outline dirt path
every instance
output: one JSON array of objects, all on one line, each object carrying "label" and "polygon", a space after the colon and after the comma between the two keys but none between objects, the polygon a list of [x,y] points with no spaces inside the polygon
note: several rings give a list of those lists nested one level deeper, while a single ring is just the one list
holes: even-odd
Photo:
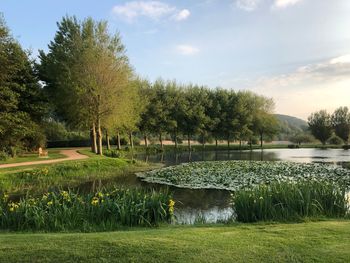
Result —
[{"label": "dirt path", "polygon": [[40,164],[46,164],[57,163],[72,160],[77,160],[89,158],[88,156],[81,154],[77,152],[80,149],[68,149],[66,150],[61,150],[60,153],[61,154],[65,155],[67,157],[57,159],[47,160],[36,161],[17,163],[5,164],[1,164],[0,166],[0,170],[2,168],[7,168],[24,166]]}]

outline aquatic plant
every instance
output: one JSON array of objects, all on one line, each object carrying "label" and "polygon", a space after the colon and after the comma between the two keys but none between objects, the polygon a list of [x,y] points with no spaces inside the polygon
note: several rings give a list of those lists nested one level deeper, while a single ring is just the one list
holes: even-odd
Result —
[{"label": "aquatic plant", "polygon": [[115,230],[122,226],[155,226],[163,222],[169,222],[173,216],[175,203],[168,192],[157,192],[153,190],[131,189],[117,189],[107,192],[106,191],[83,195],[69,191],[51,192],[45,194],[40,197],[28,197],[22,198],[18,201],[10,200],[7,194],[2,195],[0,201],[0,229],[21,231],[26,230],[65,231],[71,230],[78,231],[88,231]]},{"label": "aquatic plant", "polygon": [[320,217],[336,218],[345,217],[348,210],[348,202],[345,188],[336,184],[321,182],[299,182],[297,183],[274,183],[270,185],[261,185],[252,189],[246,189],[240,190],[232,194],[233,202],[233,208],[235,211],[237,221],[244,222],[271,221],[298,221],[307,218],[322,218]]},{"label": "aquatic plant", "polygon": [[292,182],[307,181],[330,182],[350,186],[350,170],[326,164],[306,164],[287,162],[240,161],[213,161],[209,162],[196,162],[183,164],[143,173],[139,173],[138,177],[147,182],[165,184],[183,188],[202,189],[224,189],[234,191],[263,184],[270,184],[274,182]]}]

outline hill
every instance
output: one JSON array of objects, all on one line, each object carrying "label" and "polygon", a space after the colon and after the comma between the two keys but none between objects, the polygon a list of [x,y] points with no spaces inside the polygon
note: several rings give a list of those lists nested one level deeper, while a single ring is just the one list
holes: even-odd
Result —
[{"label": "hill", "polygon": [[291,116],[279,114],[275,114],[276,118],[279,120],[281,128],[280,134],[278,135],[278,139],[281,140],[288,140],[289,137],[294,135],[295,134],[302,132],[306,130],[308,126],[307,122],[301,119]]}]

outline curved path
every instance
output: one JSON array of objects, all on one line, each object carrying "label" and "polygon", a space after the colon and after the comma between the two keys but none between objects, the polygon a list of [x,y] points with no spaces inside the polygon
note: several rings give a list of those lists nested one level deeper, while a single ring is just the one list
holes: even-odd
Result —
[{"label": "curved path", "polygon": [[57,163],[72,160],[77,160],[89,158],[88,156],[81,154],[77,152],[80,149],[69,149],[65,150],[61,150],[60,153],[61,154],[65,155],[67,157],[57,159],[47,160],[36,161],[17,163],[5,164],[1,164],[0,166],[0,170],[2,168],[8,168],[15,167],[32,165],[41,164],[46,164]]}]

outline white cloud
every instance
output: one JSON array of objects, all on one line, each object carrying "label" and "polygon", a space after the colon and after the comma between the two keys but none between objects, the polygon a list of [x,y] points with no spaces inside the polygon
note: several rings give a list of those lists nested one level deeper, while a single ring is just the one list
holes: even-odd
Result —
[{"label": "white cloud", "polygon": [[[257,9],[260,4],[264,1],[268,1],[266,0],[235,0],[236,4],[237,7],[246,11],[253,11]],[[273,0],[272,8],[275,9],[280,9],[287,8],[287,7],[295,5],[304,0]]]},{"label": "white cloud", "polygon": [[306,119],[311,112],[321,109],[326,109],[332,112],[336,107],[343,106],[350,106],[349,98],[350,96],[350,54],[346,55],[316,64],[307,65],[298,68],[293,72],[286,74],[270,77],[261,78],[251,85],[249,89],[261,94],[268,96],[273,97],[276,103],[276,112],[295,115]]},{"label": "white cloud", "polygon": [[185,20],[189,17],[191,13],[190,12],[188,9],[184,9],[182,10],[175,15],[174,18],[176,21],[180,21]]},{"label": "white cloud", "polygon": [[236,5],[237,7],[246,11],[253,11],[257,8],[261,1],[262,0],[236,0]]},{"label": "white cloud", "polygon": [[118,17],[126,21],[131,22],[135,21],[138,17],[145,17],[154,20],[159,20],[163,18],[171,18],[177,21],[181,21],[187,19],[190,15],[190,10],[184,9],[179,11],[176,7],[160,1],[131,1],[121,5],[117,5],[112,8],[112,13]]},{"label": "white cloud", "polygon": [[177,47],[176,45],[176,50],[179,54],[184,55],[193,55],[197,54],[200,50],[196,47],[189,45],[178,45]]},{"label": "white cloud", "polygon": [[278,9],[282,9],[287,7],[295,5],[303,0],[275,0],[273,7]]}]

